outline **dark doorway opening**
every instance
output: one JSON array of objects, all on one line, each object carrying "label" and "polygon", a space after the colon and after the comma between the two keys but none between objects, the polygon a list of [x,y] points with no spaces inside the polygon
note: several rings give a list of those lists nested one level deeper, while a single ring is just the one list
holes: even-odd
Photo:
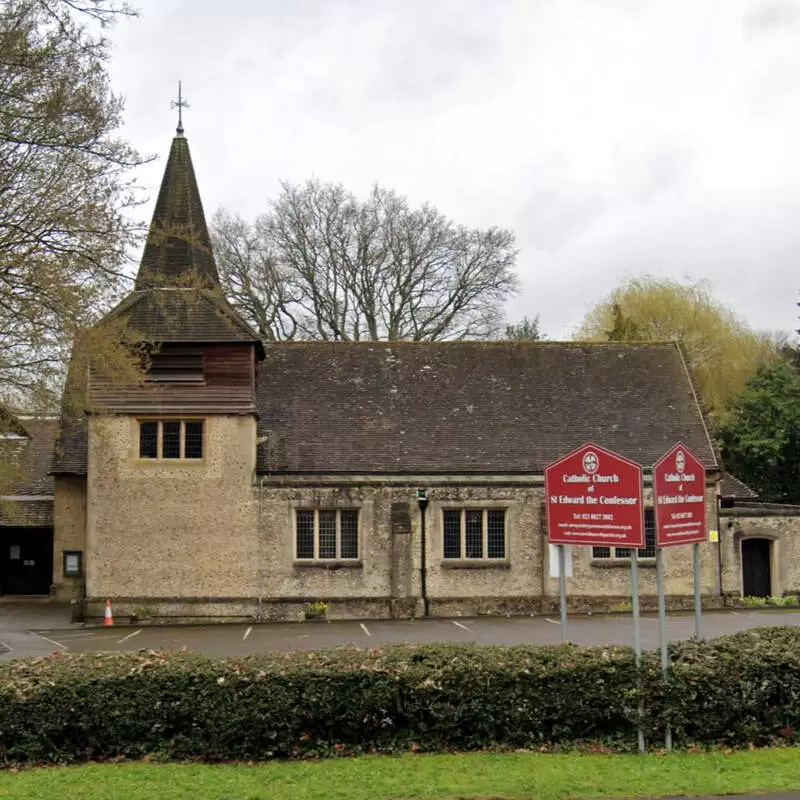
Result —
[{"label": "dark doorway opening", "polygon": [[742,561],[743,593],[744,597],[769,597],[771,593],[771,543],[768,539],[753,538],[742,540]]},{"label": "dark doorway opening", "polygon": [[50,593],[53,576],[53,528],[28,528],[0,527],[0,594],[29,595],[46,595]]}]

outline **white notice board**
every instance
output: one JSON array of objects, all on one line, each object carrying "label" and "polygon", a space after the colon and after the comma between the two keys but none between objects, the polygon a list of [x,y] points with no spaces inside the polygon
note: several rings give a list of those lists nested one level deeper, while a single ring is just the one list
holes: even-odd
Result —
[{"label": "white notice board", "polygon": [[[551,578],[560,578],[559,570],[558,545],[549,544],[549,572]],[[565,546],[565,570],[567,578],[571,578],[573,574],[572,559],[572,548],[569,546]]]}]

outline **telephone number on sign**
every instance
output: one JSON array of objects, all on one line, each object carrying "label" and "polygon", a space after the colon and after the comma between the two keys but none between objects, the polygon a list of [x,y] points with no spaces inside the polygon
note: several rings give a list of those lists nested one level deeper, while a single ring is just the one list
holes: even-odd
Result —
[{"label": "telephone number on sign", "polygon": [[613,521],[613,515],[609,514],[593,513],[573,513],[573,520],[604,521]]}]

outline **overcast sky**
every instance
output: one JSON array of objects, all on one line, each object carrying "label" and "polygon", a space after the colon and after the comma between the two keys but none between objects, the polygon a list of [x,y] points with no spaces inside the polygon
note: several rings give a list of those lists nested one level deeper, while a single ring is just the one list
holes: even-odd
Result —
[{"label": "overcast sky", "polygon": [[589,308],[624,278],[643,274],[710,280],[717,297],[738,310],[755,328],[791,330],[796,327],[800,263],[800,0],[350,0],[133,0],[143,16],[113,29],[112,87],[127,98],[125,135],[143,152],[159,154],[159,161],[141,171],[140,182],[156,191],[177,116],[170,106],[180,77],[190,106],[183,119],[208,217],[221,205],[250,219],[266,209],[281,180],[301,181],[311,176],[342,183],[361,195],[376,181],[407,195],[414,203],[429,201],[460,224],[509,227],[517,234],[523,293],[508,305],[509,319],[538,314],[550,338],[567,338]]}]

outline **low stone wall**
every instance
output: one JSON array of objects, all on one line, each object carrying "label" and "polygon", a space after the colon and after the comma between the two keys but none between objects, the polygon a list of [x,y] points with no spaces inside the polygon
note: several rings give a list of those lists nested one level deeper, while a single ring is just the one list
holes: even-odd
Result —
[{"label": "low stone wall", "polygon": [[[138,624],[158,623],[195,624],[254,622],[258,623],[302,621],[308,607],[321,599],[309,597],[283,600],[248,598],[121,598],[113,600],[112,610],[115,620],[125,622],[133,620]],[[505,617],[551,615],[559,615],[559,599],[551,597],[519,597],[513,598],[477,597],[473,598],[429,598],[429,617],[440,618],[495,616]],[[386,598],[325,598],[328,619],[409,619],[423,617],[423,605],[420,598],[411,598],[400,601]],[[631,613],[630,596],[601,597],[582,595],[568,597],[568,613],[576,614]],[[737,596],[704,595],[702,599],[704,609],[732,608],[741,605]],[[669,611],[691,611],[694,606],[694,597],[690,595],[667,595],[666,606]],[[88,598],[83,605],[86,620],[100,620],[104,615],[105,599]],[[641,595],[640,607],[643,612],[657,612],[657,596]]]},{"label": "low stone wall", "polygon": [[[260,600],[256,598],[143,598],[116,598],[112,600],[112,612],[115,620],[125,621],[135,617],[137,623],[146,624],[152,621],[175,623],[195,623],[202,624],[216,622],[240,623],[249,621],[260,622],[281,622],[302,620],[307,608],[321,599],[317,597],[299,598],[288,600]],[[328,608],[327,617],[331,619],[392,619],[392,598],[324,598]],[[89,621],[103,618],[105,610],[105,599],[87,598],[84,602],[84,617]]]}]

